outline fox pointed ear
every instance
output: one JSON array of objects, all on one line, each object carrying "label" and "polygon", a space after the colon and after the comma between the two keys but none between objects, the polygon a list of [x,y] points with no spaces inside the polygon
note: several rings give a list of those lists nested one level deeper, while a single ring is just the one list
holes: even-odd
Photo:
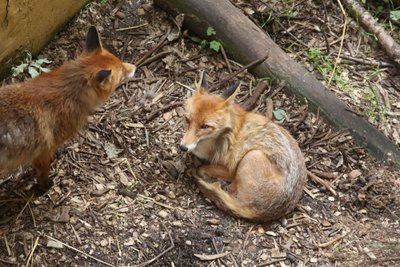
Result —
[{"label": "fox pointed ear", "polygon": [[96,73],[95,78],[98,83],[102,83],[104,81],[110,76],[112,71],[110,70],[101,70]]},{"label": "fox pointed ear", "polygon": [[240,82],[238,81],[236,82],[225,90],[222,95],[223,98],[225,99],[224,104],[228,104],[232,103],[236,95],[239,90],[240,86]]},{"label": "fox pointed ear", "polygon": [[199,95],[207,92],[208,86],[207,75],[205,71],[204,71],[200,74],[200,78],[198,82],[195,82],[196,91],[196,95]]},{"label": "fox pointed ear", "polygon": [[97,31],[96,27],[92,26],[89,27],[86,37],[85,49],[87,52],[91,52],[97,50],[95,49],[101,48],[101,44],[98,32]]}]

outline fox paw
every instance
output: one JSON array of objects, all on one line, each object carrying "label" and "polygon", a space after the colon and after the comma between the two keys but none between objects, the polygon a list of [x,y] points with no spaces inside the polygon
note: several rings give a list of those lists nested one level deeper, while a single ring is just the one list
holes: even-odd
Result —
[{"label": "fox paw", "polygon": [[47,185],[43,185],[35,184],[32,188],[32,190],[37,197],[42,196],[47,193],[49,189],[53,186],[53,181],[49,181]]}]

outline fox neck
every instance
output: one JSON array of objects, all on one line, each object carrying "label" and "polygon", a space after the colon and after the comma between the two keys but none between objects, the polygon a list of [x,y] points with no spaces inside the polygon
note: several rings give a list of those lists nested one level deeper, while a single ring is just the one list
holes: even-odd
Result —
[{"label": "fox neck", "polygon": [[35,87],[40,86],[42,90],[38,90],[39,97],[42,98],[43,104],[48,110],[54,114],[54,136],[59,142],[63,142],[73,136],[83,125],[86,121],[88,117],[100,103],[96,89],[91,87],[89,82],[90,74],[85,70],[85,66],[80,64],[79,60],[66,63],[57,69],[49,73],[42,75],[31,81],[37,83]]}]

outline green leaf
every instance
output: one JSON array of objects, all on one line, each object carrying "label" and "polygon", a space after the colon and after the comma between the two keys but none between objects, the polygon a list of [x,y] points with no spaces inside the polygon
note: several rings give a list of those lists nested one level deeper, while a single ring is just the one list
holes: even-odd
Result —
[{"label": "green leaf", "polygon": [[210,26],[207,28],[207,36],[211,36],[216,34],[216,32],[214,28]]},{"label": "green leaf", "polygon": [[23,63],[17,66],[12,68],[13,76],[15,77],[24,72],[24,69],[29,65],[25,63]]},{"label": "green leaf", "polygon": [[220,43],[220,42],[213,40],[215,41],[211,41],[209,45],[211,47],[209,48],[215,51],[215,52],[219,52],[221,44]]},{"label": "green leaf", "polygon": [[276,109],[278,110],[274,110],[273,113],[274,116],[277,121],[283,121],[281,120],[285,119],[285,115],[286,115],[285,111],[281,109]]},{"label": "green leaf", "polygon": [[399,20],[400,20],[400,10],[394,10],[390,12],[390,18],[396,21]]},{"label": "green leaf", "polygon": [[28,72],[32,78],[34,78],[39,75],[39,73],[36,68],[35,68],[31,66],[28,67]]},{"label": "green leaf", "polygon": [[200,43],[200,45],[205,46],[209,45],[208,44],[208,41],[206,40],[202,40]]},{"label": "green leaf", "polygon": [[202,39],[197,36],[192,36],[188,37],[191,38],[189,39],[197,43],[201,43]]}]

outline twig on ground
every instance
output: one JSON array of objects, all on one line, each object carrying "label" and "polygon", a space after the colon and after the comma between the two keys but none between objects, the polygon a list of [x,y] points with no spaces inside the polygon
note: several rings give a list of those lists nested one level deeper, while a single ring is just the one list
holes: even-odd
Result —
[{"label": "twig on ground", "polygon": [[174,242],[170,233],[163,222],[161,220],[161,223],[163,226],[168,235],[170,242],[170,246],[162,252],[155,257],[145,262],[138,265],[135,265],[135,267],[142,267],[147,266],[154,262],[165,254],[169,251],[173,249],[175,246]]},{"label": "twig on ground", "polygon": [[303,191],[307,194],[313,199],[317,198],[316,197],[308,188],[304,187],[303,186]]},{"label": "twig on ground", "polygon": [[32,219],[34,228],[35,227],[36,228],[37,227],[35,217],[30,204],[28,204],[28,206]]},{"label": "twig on ground", "polygon": [[318,247],[321,248],[325,248],[342,239],[349,233],[345,232],[343,234],[327,242],[323,243],[322,244],[318,242]]},{"label": "twig on ground", "polygon": [[315,169],[310,170],[311,172],[320,177],[321,177],[334,180],[335,179],[336,179],[338,175],[334,174],[336,173],[329,172],[325,172]]},{"label": "twig on ground", "polygon": [[0,181],[0,186],[13,178],[13,177],[14,176],[10,175],[4,179]]},{"label": "twig on ground", "polygon": [[223,56],[227,66],[229,73],[232,73],[232,69],[231,67],[228,59],[224,48],[222,44],[220,47],[221,47],[221,52]]},{"label": "twig on ground", "polygon": [[335,190],[334,191],[334,186],[330,183],[329,182],[322,179],[314,174],[308,170],[307,169],[307,173],[310,178],[315,182],[320,184],[330,191],[335,197],[337,194]]},{"label": "twig on ground", "polygon": [[257,265],[257,267],[262,267],[271,265],[275,263],[282,262],[280,261],[284,261],[288,258],[285,257],[281,257],[283,258],[280,258],[268,261],[268,262]]},{"label": "twig on ground", "polygon": [[255,60],[244,66],[239,69],[230,75],[226,78],[210,87],[209,91],[211,92],[213,91],[224,84],[232,79],[245,70],[255,66],[263,62],[268,58],[269,54],[270,53],[266,53],[266,55],[259,59]]},{"label": "twig on ground", "polygon": [[173,207],[169,205],[159,202],[149,197],[139,194],[136,195],[140,197],[151,201],[155,204],[168,209],[173,210],[178,209],[182,210],[182,209],[177,207]]},{"label": "twig on ground", "polygon": [[8,256],[11,256],[11,252],[8,242],[6,235],[3,236],[5,237],[3,237],[5,245],[7,250]]},{"label": "twig on ground", "polygon": [[[388,62],[379,61],[375,60],[369,60],[365,59],[357,58],[347,55],[342,54],[341,53],[340,58],[344,59],[358,63],[366,65],[378,66],[383,67],[394,67],[394,65]],[[338,55],[335,53],[333,53],[333,55]]]},{"label": "twig on ground", "polygon": [[335,62],[331,75],[327,84],[329,86],[335,74],[336,70],[339,60],[342,50],[345,37],[346,30],[347,26],[347,16],[345,11],[340,0],[337,0],[337,1],[342,12],[344,17],[344,20],[342,34],[340,42],[340,46],[339,49]]},{"label": "twig on ground", "polygon": [[144,26],[148,25],[148,23],[142,23],[144,24],[136,25],[132,26],[123,28],[116,29],[115,31],[124,31],[134,29],[140,28]]},{"label": "twig on ground", "polygon": [[20,265],[20,263],[7,260],[1,259],[0,257],[0,262],[11,265]]},{"label": "twig on ground", "polygon": [[141,58],[136,62],[136,66],[141,66],[141,65],[147,58],[151,56],[152,52],[153,53],[162,47],[165,42],[166,41],[169,34],[171,30],[171,27],[169,27],[166,34],[162,37],[158,44],[150,50]]},{"label": "twig on ground", "polygon": [[34,195],[32,194],[30,198],[29,198],[24,206],[17,216],[15,220],[16,222],[22,214],[23,212],[30,203],[33,198]]},{"label": "twig on ground", "polygon": [[168,55],[172,53],[172,51],[165,51],[161,52],[151,57],[150,57],[141,63],[138,67],[141,67],[149,64],[155,61]]},{"label": "twig on ground", "polygon": [[211,255],[199,254],[194,254],[195,257],[199,258],[199,260],[204,261],[211,261],[224,257],[230,253],[231,252],[225,252],[223,253],[215,254]]},{"label": "twig on ground", "polygon": [[[29,251],[28,257],[26,262],[26,266],[28,267],[31,262],[32,257],[36,248],[38,244],[39,238],[41,236],[38,236],[35,240],[34,244],[30,252]],[[31,266],[33,266],[32,264]]]},{"label": "twig on ground", "polygon": [[97,258],[86,253],[78,249],[63,242],[48,235],[44,234],[40,232],[39,233],[39,234],[59,243],[68,248],[83,255],[84,256],[92,259],[107,266],[115,267],[115,265],[113,265]]},{"label": "twig on ground", "polygon": [[[222,247],[221,251],[218,250],[220,249],[218,249],[214,238],[212,238],[212,240],[213,246],[217,254],[222,253],[223,253],[224,248]],[[227,266],[226,262],[221,258],[222,259],[217,259],[217,262],[220,267],[221,265],[221,260],[224,264],[224,266]]]},{"label": "twig on ground", "polygon": [[183,105],[183,103],[182,101],[178,101],[178,102],[171,103],[160,108],[156,110],[149,114],[149,115],[146,120],[146,121],[150,121],[156,116],[160,113],[175,107]]},{"label": "twig on ground", "polygon": [[246,245],[247,245],[247,241],[250,234],[254,226],[253,224],[248,231],[246,235],[244,240],[243,245],[240,256],[241,264],[243,267],[243,257]]},{"label": "twig on ground", "polygon": [[394,261],[400,261],[400,257],[390,257],[386,258],[381,258],[375,261],[377,262],[381,262]]},{"label": "twig on ground", "polygon": [[261,95],[268,87],[268,83],[264,81],[259,81],[259,82],[253,92],[253,93],[246,101],[243,105],[243,106],[246,110],[250,110],[253,109],[258,100]]},{"label": "twig on ground", "polygon": [[356,21],[359,21],[362,27],[367,31],[375,35],[379,43],[385,51],[397,65],[397,67],[400,67],[400,46],[385,30],[382,26],[377,23],[373,16],[358,3],[358,1],[352,0],[343,0],[344,4],[350,12],[350,14],[354,17]]}]

